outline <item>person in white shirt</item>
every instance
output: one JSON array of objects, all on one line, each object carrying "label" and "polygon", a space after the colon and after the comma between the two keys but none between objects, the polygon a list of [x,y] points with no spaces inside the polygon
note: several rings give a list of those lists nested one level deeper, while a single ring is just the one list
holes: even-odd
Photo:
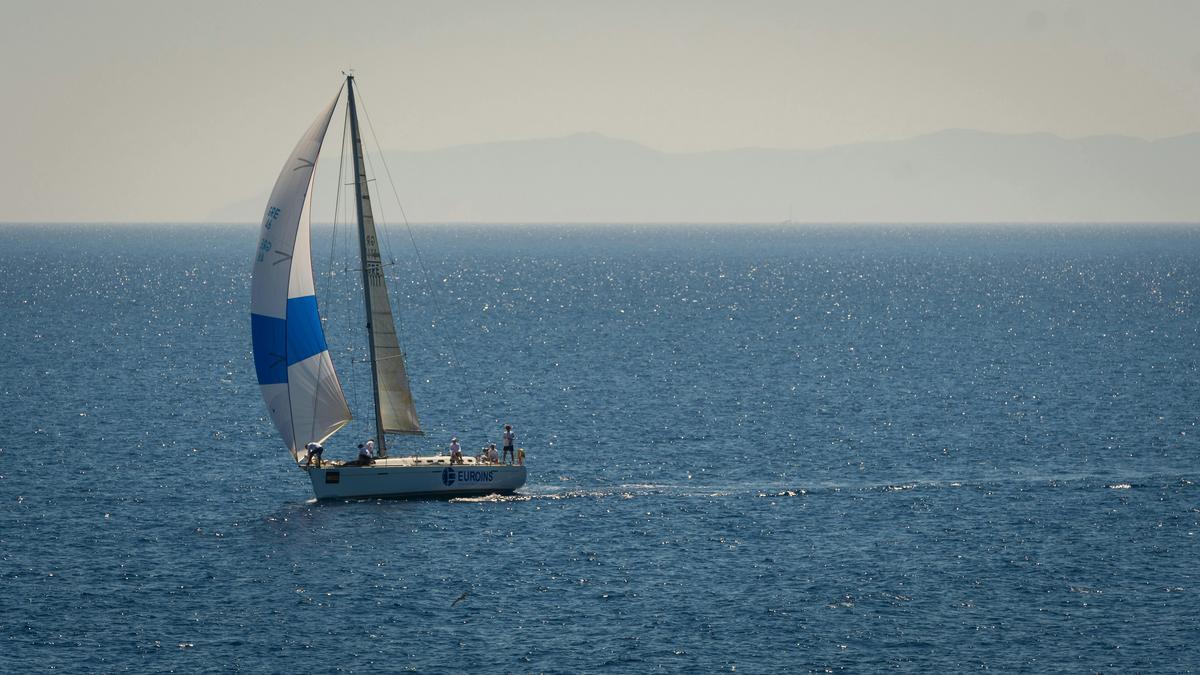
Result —
[{"label": "person in white shirt", "polygon": [[356,464],[360,466],[368,466],[372,464],[373,460],[371,452],[371,443],[369,440],[366,445],[362,444],[359,444],[358,449],[358,454]]},{"label": "person in white shirt", "polygon": [[365,444],[365,448],[369,457],[373,458],[376,456],[375,451],[375,444],[373,439],[369,439]]},{"label": "person in white shirt", "polygon": [[305,463],[305,467],[310,466],[315,458],[318,469],[321,465],[322,454],[324,449],[320,443],[314,442],[310,442],[304,446],[307,452]]},{"label": "person in white shirt", "polygon": [[516,459],[514,448],[515,435],[512,430],[512,425],[504,425],[503,440],[503,457],[510,463]]},{"label": "person in white shirt", "polygon": [[460,446],[456,437],[452,437],[449,448],[450,452],[450,464],[463,464],[463,458]]},{"label": "person in white shirt", "polygon": [[487,453],[487,462],[494,464],[499,463],[499,456],[496,447],[494,443],[489,445]]}]

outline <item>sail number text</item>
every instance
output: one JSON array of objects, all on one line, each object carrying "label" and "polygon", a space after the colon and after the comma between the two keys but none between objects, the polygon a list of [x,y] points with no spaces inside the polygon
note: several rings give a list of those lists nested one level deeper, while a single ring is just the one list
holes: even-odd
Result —
[{"label": "sail number text", "polygon": [[275,221],[281,213],[281,209],[277,207],[269,207],[266,212],[263,223],[263,228],[267,230],[271,229]]}]

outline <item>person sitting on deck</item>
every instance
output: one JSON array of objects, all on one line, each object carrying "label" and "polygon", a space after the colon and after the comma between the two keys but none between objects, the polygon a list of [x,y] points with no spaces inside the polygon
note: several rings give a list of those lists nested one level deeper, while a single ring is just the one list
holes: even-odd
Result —
[{"label": "person sitting on deck", "polygon": [[487,453],[487,459],[488,463],[495,464],[499,463],[499,457],[495,443],[490,443]]},{"label": "person sitting on deck", "polygon": [[307,452],[305,462],[306,467],[311,466],[315,457],[316,465],[319,469],[321,465],[322,454],[324,449],[320,443],[316,442],[310,442],[304,446]]},{"label": "person sitting on deck", "polygon": [[365,466],[370,466],[373,462],[370,446],[370,441],[367,445],[359,444],[358,449],[358,455],[356,460],[352,465]]},{"label": "person sitting on deck", "polygon": [[450,464],[463,464],[463,458],[460,446],[456,437],[452,437],[449,448],[450,452]]}]

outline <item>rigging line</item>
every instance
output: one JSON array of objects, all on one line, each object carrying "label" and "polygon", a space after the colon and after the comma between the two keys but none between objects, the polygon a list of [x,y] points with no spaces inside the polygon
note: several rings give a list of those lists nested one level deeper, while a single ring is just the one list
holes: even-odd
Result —
[{"label": "rigging line", "polygon": [[[324,136],[328,124],[327,120],[325,130],[317,141],[316,153],[311,161],[306,162],[311,170],[304,193],[297,228],[306,230],[307,242],[307,275],[311,280],[315,294],[317,274],[312,265],[313,256],[312,249],[312,201],[317,175],[317,165],[324,142]],[[293,456],[297,463],[300,446],[299,439],[305,441],[304,445],[316,440],[318,412],[322,383],[325,379],[323,364],[318,363],[315,388],[317,395],[313,397],[307,430],[302,438],[299,434],[295,414],[296,405],[290,393],[291,384],[288,385],[289,391],[288,402],[291,419]],[[323,336],[324,326],[318,312],[318,328]],[[296,261],[292,260],[288,265],[293,270]],[[290,296],[290,280],[287,285]],[[295,242],[293,242],[293,252],[295,252]],[[285,309],[285,318],[288,313]]]},{"label": "rigging line", "polygon": [[[356,406],[360,400],[358,369],[355,364],[353,348],[353,317],[355,304],[351,300],[350,293],[352,289],[343,289],[346,302],[342,303],[346,309],[343,313],[345,325],[345,334],[347,338],[347,345],[350,349],[349,378],[353,401]],[[342,194],[345,189],[344,178],[346,167],[346,145],[349,134],[347,130],[349,123],[349,109],[347,104],[344,116],[341,148],[339,158],[338,186],[336,190],[335,205],[335,233],[334,240],[336,244],[336,229],[339,218],[342,218],[341,209],[348,208],[348,200],[342,200]],[[346,216],[343,221],[348,224],[343,228],[343,251],[349,251],[350,229],[348,225],[349,220]],[[333,262],[331,251],[331,267]]]},{"label": "rigging line", "polygon": [[[333,230],[331,238],[329,266],[331,291],[339,285],[334,283],[334,265],[336,258],[335,253],[338,241],[339,225],[343,222],[340,213],[342,206],[342,190],[340,186],[344,179],[344,163],[343,159],[345,146],[344,119],[338,168],[338,187],[335,191],[335,201],[333,215]],[[349,335],[349,313],[342,309],[341,316],[347,325],[343,335]],[[355,383],[353,363],[351,362],[348,374],[349,380],[352,390]],[[331,293],[331,297],[337,297],[337,294]]]},{"label": "rigging line", "polygon": [[[361,92],[361,86],[358,90],[359,99],[363,113],[376,146],[379,150],[379,155],[399,209],[417,261],[431,296],[434,300],[435,310],[438,314],[437,321],[445,336],[446,314],[436,288],[431,282],[429,273],[416,242],[414,234],[401,201],[385,157],[381,149]],[[479,405],[470,382],[468,382],[466,388],[473,409],[477,418],[483,417],[483,411]],[[452,335],[446,341],[452,361],[452,370],[454,366],[462,368],[464,364],[459,358],[454,348]]]},{"label": "rigging line", "polygon": [[[332,221],[333,228],[330,240],[330,249],[328,267],[328,272],[330,276],[330,292],[329,296],[333,301],[329,309],[332,313],[333,306],[342,306],[335,301],[339,296],[339,280],[335,270],[336,252],[338,244],[339,227],[342,221],[340,216],[341,204],[341,190],[339,186],[334,193],[335,198]],[[341,149],[339,153],[338,174],[338,185],[343,181],[344,164],[341,158],[345,142],[343,133],[341,141]],[[339,309],[336,315],[338,319],[344,320],[345,310]],[[352,378],[352,368],[345,375]],[[345,388],[342,392],[345,396]]]},{"label": "rigging line", "polygon": [[[333,230],[330,241],[330,249],[327,274],[330,278],[332,287],[332,280],[334,277],[334,264],[339,222],[339,209],[341,205],[341,188],[339,187],[335,193],[335,202],[333,212]],[[341,161],[341,155],[339,155],[338,178],[338,184],[342,184],[343,176],[344,162]],[[344,153],[345,138],[343,133],[342,144],[342,152]]]},{"label": "rigging line", "polygon": [[[327,375],[325,365],[321,361],[317,371],[316,379],[317,383],[316,388],[319,393],[325,380],[330,376],[340,389],[340,383],[337,379],[332,364],[332,356],[326,348],[325,354],[329,364]],[[312,236],[312,193],[315,189],[316,179],[316,168],[314,164],[314,170],[309,183],[309,193],[306,197],[309,205],[307,212],[309,220],[308,233],[310,253],[310,275],[313,274],[311,258]],[[318,440],[316,436],[319,404],[321,396],[313,396],[310,420],[309,437],[313,440]],[[323,337],[325,334],[325,317],[318,313],[318,324]],[[316,278],[313,278],[314,299],[316,295]],[[332,281],[332,277],[327,277],[327,287]],[[318,441],[324,443],[325,438]]]}]

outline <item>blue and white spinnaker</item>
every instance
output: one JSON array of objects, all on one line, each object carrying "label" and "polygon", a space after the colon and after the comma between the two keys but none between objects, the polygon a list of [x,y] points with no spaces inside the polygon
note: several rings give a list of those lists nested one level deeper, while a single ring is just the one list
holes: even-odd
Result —
[{"label": "blue and white spinnaker", "polygon": [[252,343],[257,378],[272,419],[297,462],[304,445],[312,441],[323,442],[352,418],[329,354],[317,306],[310,252],[310,221],[311,191],[315,165],[334,109],[341,92],[310,126],[284,165],[272,191],[263,220],[253,266],[251,300]]}]

